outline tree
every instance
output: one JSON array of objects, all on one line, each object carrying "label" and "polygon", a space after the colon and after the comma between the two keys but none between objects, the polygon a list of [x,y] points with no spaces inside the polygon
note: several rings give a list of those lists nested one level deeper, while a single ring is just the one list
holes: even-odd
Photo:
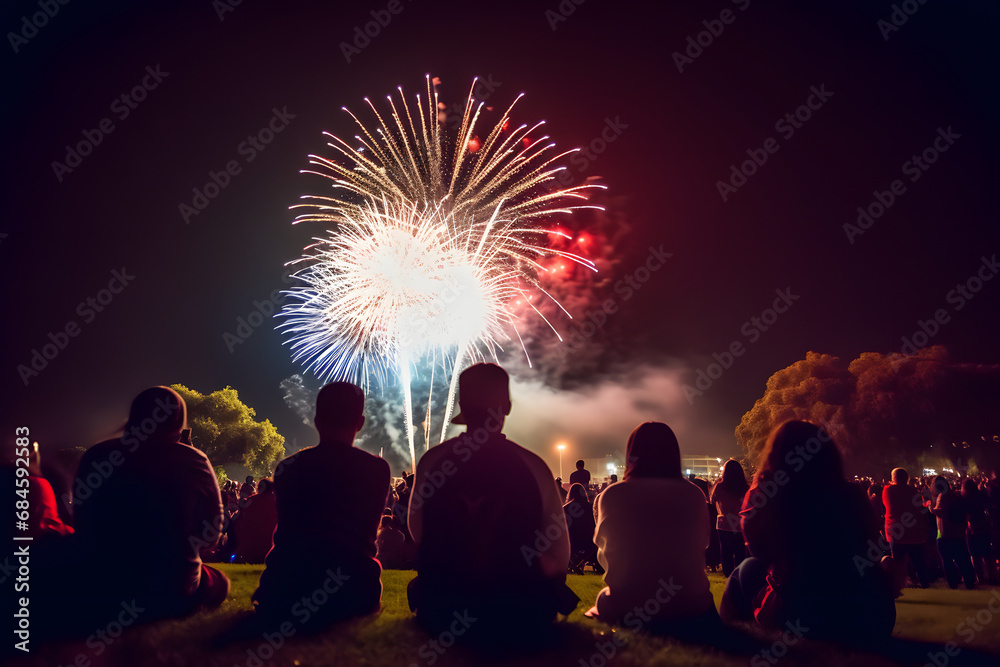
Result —
[{"label": "tree", "polygon": [[948,458],[955,465],[965,466],[972,457],[983,471],[995,470],[1000,462],[1000,443],[992,442],[999,426],[995,408],[1000,401],[1000,365],[954,363],[942,346],[924,347],[911,355],[866,352],[846,365],[837,357],[811,352],[803,359],[775,373],[767,382],[765,393],[744,416],[736,430],[737,441],[755,465],[772,428],[789,419],[807,420],[826,427],[841,449],[849,468],[859,472],[884,475],[895,466],[917,468],[921,454],[934,452]]},{"label": "tree", "polygon": [[228,387],[205,395],[179,384],[170,386],[181,395],[187,404],[189,425],[192,429],[192,443],[206,454],[214,466],[230,463],[242,465],[258,477],[269,475],[274,464],[281,460],[285,453],[284,439],[269,420],[256,422],[254,409],[241,402],[235,389]]}]

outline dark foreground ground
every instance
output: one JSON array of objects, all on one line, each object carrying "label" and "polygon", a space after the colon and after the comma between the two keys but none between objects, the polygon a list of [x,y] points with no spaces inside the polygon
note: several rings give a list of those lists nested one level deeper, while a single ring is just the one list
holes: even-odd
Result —
[{"label": "dark foreground ground", "polygon": [[[953,591],[941,587],[924,590],[907,589],[897,603],[898,616],[893,644],[879,656],[820,641],[797,641],[790,646],[779,634],[768,635],[755,628],[746,629],[763,642],[764,649],[756,655],[732,656],[710,647],[692,645],[612,628],[582,616],[602,586],[602,578],[592,574],[570,576],[568,582],[583,601],[558,629],[548,646],[521,653],[450,646],[450,637],[430,637],[416,626],[406,604],[406,585],[414,573],[409,571],[383,572],[383,611],[376,616],[338,626],[318,636],[267,639],[259,635],[218,645],[216,641],[251,609],[250,599],[263,566],[221,565],[232,580],[232,592],[221,608],[177,621],[163,621],[129,629],[108,643],[93,637],[89,640],[34,648],[34,655],[11,660],[16,667],[62,665],[83,667],[113,665],[185,665],[213,667],[259,667],[264,664],[305,666],[316,665],[383,665],[387,666],[454,665],[521,665],[542,667],[628,665],[854,665],[925,664],[937,667],[966,664],[1000,665],[1000,589],[989,588],[973,591]],[[709,574],[717,603],[725,581],[720,574]]]}]

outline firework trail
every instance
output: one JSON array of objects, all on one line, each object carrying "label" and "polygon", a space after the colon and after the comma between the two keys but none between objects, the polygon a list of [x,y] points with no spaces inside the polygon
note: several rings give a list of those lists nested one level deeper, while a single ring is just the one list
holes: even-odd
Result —
[{"label": "firework trail", "polygon": [[295,276],[301,284],[287,293],[290,298],[280,315],[295,360],[303,362],[320,380],[353,380],[365,386],[396,376],[403,386],[410,461],[415,466],[410,390],[411,364],[423,359],[452,371],[441,439],[454,404],[457,376],[464,362],[496,357],[502,341],[522,338],[517,328],[526,305],[560,335],[532,303],[534,290],[551,298],[539,284],[537,276],[548,271],[539,261],[554,254],[596,271],[592,261],[575,253],[545,247],[546,234],[566,234],[539,226],[540,219],[588,207],[586,190],[605,187],[590,183],[566,188],[552,187],[556,174],[564,169],[557,161],[576,150],[556,153],[549,137],[540,133],[545,121],[512,129],[510,114],[520,94],[482,140],[476,128],[485,104],[475,100],[471,87],[457,135],[450,139],[441,126],[437,91],[428,75],[426,96],[418,95],[411,108],[400,88],[398,101],[388,96],[389,115],[384,115],[366,98],[376,121],[371,130],[345,108],[360,129],[354,144],[325,132],[339,160],[310,155],[310,172],[330,180],[333,194],[304,196],[296,222],[318,222],[335,228],[306,248]]}]

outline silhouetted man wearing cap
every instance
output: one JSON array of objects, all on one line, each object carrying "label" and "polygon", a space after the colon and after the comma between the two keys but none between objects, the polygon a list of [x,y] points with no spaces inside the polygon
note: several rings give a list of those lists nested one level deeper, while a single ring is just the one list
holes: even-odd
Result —
[{"label": "silhouetted man wearing cap", "polygon": [[459,403],[461,411],[452,422],[467,425],[467,432],[430,449],[418,462],[409,508],[409,530],[418,546],[417,565],[418,576],[411,582],[407,596],[419,622],[433,633],[448,629],[460,638],[503,634],[514,628],[522,632],[543,629],[553,621],[557,612],[568,614],[579,600],[565,584],[570,547],[560,497],[549,468],[539,457],[509,440],[500,432],[511,409],[508,374],[495,364],[477,364],[463,371],[459,379]]},{"label": "silhouetted man wearing cap", "polygon": [[379,608],[382,588],[380,580],[381,567],[376,557],[376,533],[389,491],[390,469],[386,461],[352,446],[355,438],[364,423],[364,395],[360,388],[350,383],[336,382],[324,386],[318,394],[315,422],[321,442],[281,461],[274,476],[278,521],[260,584],[253,596],[258,618],[265,624],[291,623],[294,629],[309,632],[321,630],[333,622],[374,612]]}]

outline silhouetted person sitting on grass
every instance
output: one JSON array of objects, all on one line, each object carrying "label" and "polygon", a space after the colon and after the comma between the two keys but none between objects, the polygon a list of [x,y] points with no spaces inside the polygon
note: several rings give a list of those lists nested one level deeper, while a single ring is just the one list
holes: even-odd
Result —
[{"label": "silhouetted person sitting on grass", "polygon": [[887,572],[875,547],[880,541],[877,522],[864,491],[845,479],[840,451],[830,436],[818,426],[803,421],[789,421],[774,429],[761,453],[759,468],[741,513],[743,533],[751,555],[734,570],[727,582],[720,609],[726,620],[755,620],[764,627],[789,631],[801,636],[853,643],[872,643],[889,638],[895,622],[894,592]]},{"label": "silhouetted person sitting on grass", "polygon": [[521,638],[548,627],[558,613],[569,614],[579,600],[565,584],[570,545],[559,493],[548,466],[537,456],[507,439],[501,432],[511,408],[508,374],[495,364],[477,364],[463,371],[459,379],[459,403],[461,411],[452,422],[466,425],[468,431],[429,450],[418,462],[409,509],[409,529],[417,545],[417,575],[408,588],[409,605],[423,626],[434,633],[448,629],[461,639],[501,637],[510,642],[512,630]]},{"label": "silhouetted person sitting on grass", "polygon": [[622,625],[634,631],[645,630],[695,641],[706,641],[725,630],[717,615],[705,570],[705,551],[711,539],[706,494],[682,476],[679,446],[672,430],[664,423],[648,422],[637,427],[628,438],[626,468],[623,481],[610,485],[597,499],[597,524],[595,540],[601,565],[606,569],[604,589],[598,594],[595,607],[586,613],[609,623]]},{"label": "silhouetted person sitting on grass", "polygon": [[283,460],[277,467],[274,477],[278,521],[260,584],[253,597],[259,622],[268,625],[290,622],[295,629],[310,632],[321,630],[336,621],[372,613],[379,609],[382,588],[380,580],[381,568],[376,557],[376,533],[389,491],[390,471],[387,461],[352,446],[355,438],[364,423],[364,395],[360,388],[344,381],[324,385],[317,397],[315,424],[320,437],[320,444],[302,450]]},{"label": "silhouetted person sitting on grass", "polygon": [[94,444],[81,458],[73,487],[76,536],[83,555],[85,576],[96,582],[90,598],[77,602],[96,615],[120,611],[122,603],[135,600],[141,622],[156,618],[186,615],[200,606],[213,607],[220,605],[228,595],[229,581],[225,574],[201,562],[200,549],[215,546],[222,525],[223,511],[216,475],[206,454],[178,440],[186,424],[186,406],[180,395],[168,387],[158,386],[142,391],[133,401],[123,437]]}]

